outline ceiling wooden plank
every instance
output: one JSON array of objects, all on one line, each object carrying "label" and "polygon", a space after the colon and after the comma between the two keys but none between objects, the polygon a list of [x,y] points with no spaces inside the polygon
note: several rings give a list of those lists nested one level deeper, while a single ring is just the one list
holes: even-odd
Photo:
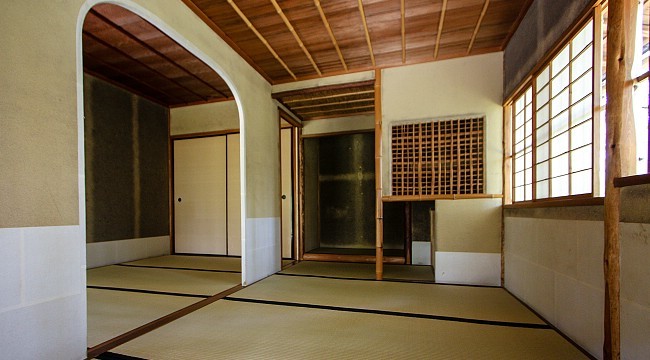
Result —
[{"label": "ceiling wooden plank", "polygon": [[322,92],[331,91],[344,90],[354,88],[361,88],[365,87],[374,86],[374,80],[369,80],[365,81],[357,82],[353,83],[339,84],[329,85],[317,87],[292,90],[281,92],[271,94],[273,99],[278,99],[293,96],[318,93]]},{"label": "ceiling wooden plank", "polygon": [[326,100],[327,101],[339,101],[338,99],[352,96],[366,98],[373,98],[372,94],[374,93],[374,90],[363,90],[361,91],[352,91],[348,92],[323,95],[310,96],[302,98],[295,98],[287,100],[285,98],[284,103],[285,103],[293,107],[296,107],[292,104],[298,103],[298,104],[316,101]]},{"label": "ceiling wooden plank", "polygon": [[297,111],[297,110],[313,108],[331,107],[344,105],[354,103],[374,101],[374,98],[360,98],[362,99],[339,100],[335,102],[316,103],[308,105],[296,106],[291,106],[291,109]]},{"label": "ceiling wooden plank", "polygon": [[321,19],[327,30],[333,45],[335,48],[341,63],[346,72],[348,71],[348,67],[343,56],[338,43],[333,33],[329,22],[323,10],[319,0],[314,0],[314,4],[315,4],[319,12]]},{"label": "ceiling wooden plank", "polygon": [[155,54],[167,62],[211,89],[215,91],[224,98],[229,98],[226,94],[207,82],[197,76],[167,56],[143,41],[133,34],[127,31],[113,21],[93,9],[89,11],[100,20],[134,41],[141,46]]},{"label": "ceiling wooden plank", "polygon": [[491,0],[485,0],[483,8],[475,28],[467,50],[467,54],[469,55],[472,49],[475,40],[482,23],[483,20],[487,11],[490,1]]},{"label": "ceiling wooden plank", "polygon": [[373,51],[372,44],[369,32],[366,18],[365,14],[362,0],[358,0],[358,5],[363,25],[365,31],[365,35],[371,59],[372,66],[376,66],[375,59]]},{"label": "ceiling wooden plank", "polygon": [[250,21],[234,2],[234,0],[227,0],[230,5],[245,23],[249,29],[253,31],[258,38],[266,47],[272,54],[275,58],[284,68],[292,77],[294,80],[298,80],[296,76],[287,65],[270,45],[266,39],[262,35],[253,25]]},{"label": "ceiling wooden plank", "polygon": [[434,55],[433,60],[437,60],[438,55],[439,51],[439,47],[442,33],[444,25],[444,21],[447,5],[447,0],[443,0],[443,2],[442,9],[440,13],[440,17],[438,25],[438,30],[437,32],[435,46]]},{"label": "ceiling wooden plank", "polygon": [[285,24],[296,40],[299,46],[307,57],[312,65],[314,69],[318,74],[318,75],[322,76],[322,73],[318,66],[315,62],[312,56],[308,50],[290,22],[285,15],[282,9],[278,4],[276,0],[271,0],[271,1],[277,12],[280,16]]},{"label": "ceiling wooden plank", "polygon": [[176,86],[186,91],[199,99],[208,100],[208,98],[203,96],[199,94],[179,83],[175,80],[161,73],[157,70],[150,67],[150,66],[139,60],[134,58],[129,54],[107,42],[101,39],[93,34],[86,31],[82,31],[83,34],[94,41],[115,52],[146,69],[150,72],[154,73],[158,77],[172,83]]},{"label": "ceiling wooden plank", "polygon": [[374,110],[374,100],[372,104],[358,106],[342,108],[333,109],[329,110],[320,110],[304,112],[298,112],[301,116],[307,118],[311,114],[325,114],[338,113],[354,111],[365,111]]},{"label": "ceiling wooden plank", "polygon": [[188,7],[216,33],[249,64],[270,83],[273,83],[273,79],[242,49],[240,48],[238,44],[231,39],[218,25],[214,23],[210,17],[206,14],[195,4],[193,0],[180,0]]},{"label": "ceiling wooden plank", "polygon": [[402,46],[402,63],[406,63],[406,46],[405,25],[405,0],[401,0],[401,4],[400,8],[401,14],[401,26]]}]

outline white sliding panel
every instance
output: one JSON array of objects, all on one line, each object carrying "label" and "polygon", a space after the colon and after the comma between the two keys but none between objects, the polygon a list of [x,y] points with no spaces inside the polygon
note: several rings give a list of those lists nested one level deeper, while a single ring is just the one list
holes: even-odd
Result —
[{"label": "white sliding panel", "polygon": [[218,254],[226,254],[226,136],[179,140],[174,140],[174,175],[175,253]]},{"label": "white sliding panel", "polygon": [[241,197],[240,174],[240,134],[232,134],[227,136],[227,191],[228,235],[227,233],[228,243],[227,249],[228,255],[241,256]]},{"label": "white sliding panel", "polygon": [[293,197],[292,174],[292,128],[285,128],[281,130],[281,175],[282,197],[281,229],[282,237],[282,258],[292,258],[293,236]]}]

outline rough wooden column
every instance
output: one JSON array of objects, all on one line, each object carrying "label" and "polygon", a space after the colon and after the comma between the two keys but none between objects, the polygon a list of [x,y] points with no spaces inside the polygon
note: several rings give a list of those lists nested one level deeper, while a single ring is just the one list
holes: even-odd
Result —
[{"label": "rough wooden column", "polygon": [[382,123],[381,100],[381,69],[375,70],[375,83],[374,87],[375,91],[375,171],[376,193],[376,280],[383,280],[383,207],[382,194],[383,190],[382,185]]},{"label": "rough wooden column", "polygon": [[[608,7],[607,51],[606,70],[607,74],[606,143],[606,186],[604,216],[605,229],[604,264],[605,287],[604,336],[603,354],[605,359],[620,359],[620,248],[619,229],[620,207],[620,190],[614,187],[614,179],[621,176],[633,174],[634,155],[630,155],[634,149],[630,150],[627,142],[620,140],[634,138],[632,106],[632,91],[631,68],[634,55],[634,39],[636,19],[637,2],[626,0],[610,0]],[[628,137],[631,131],[633,137]]]}]

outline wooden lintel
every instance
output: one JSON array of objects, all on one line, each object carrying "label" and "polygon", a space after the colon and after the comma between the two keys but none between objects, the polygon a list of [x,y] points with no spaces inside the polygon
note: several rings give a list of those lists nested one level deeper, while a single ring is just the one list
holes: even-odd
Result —
[{"label": "wooden lintel", "polygon": [[336,94],[317,96],[297,99],[285,100],[284,103],[289,104],[299,102],[303,102],[323,100],[331,100],[343,97],[363,95],[366,95],[366,99],[370,100],[374,100],[374,90],[365,90],[363,91],[353,91],[342,93],[334,93]]},{"label": "wooden lintel", "polygon": [[291,107],[292,110],[306,109],[313,108],[323,107],[340,106],[346,104],[350,104],[362,102],[374,102],[374,98],[362,98],[360,99],[343,100],[334,102],[316,103],[307,105],[295,106]]},{"label": "wooden lintel", "polygon": [[365,81],[351,83],[328,85],[324,86],[292,90],[282,92],[274,93],[271,95],[273,99],[285,98],[286,97],[311,94],[320,92],[329,91],[343,90],[353,88],[369,87],[374,85],[375,80],[367,80]]},{"label": "wooden lintel", "polygon": [[301,117],[302,116],[307,116],[310,114],[322,114],[333,113],[344,112],[362,110],[366,111],[369,110],[374,109],[374,104],[369,104],[367,105],[360,106],[341,108],[325,110],[317,110],[304,112],[300,112]]}]

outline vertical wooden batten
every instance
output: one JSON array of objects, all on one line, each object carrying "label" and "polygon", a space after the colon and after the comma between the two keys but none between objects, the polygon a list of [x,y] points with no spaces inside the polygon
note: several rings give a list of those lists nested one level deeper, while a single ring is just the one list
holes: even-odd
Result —
[{"label": "vertical wooden batten", "polygon": [[605,234],[604,255],[605,294],[603,359],[620,359],[620,245],[619,230],[620,208],[620,190],[614,186],[614,178],[633,174],[634,156],[625,148],[629,145],[625,140],[633,129],[631,68],[634,55],[634,38],[636,19],[637,2],[625,0],[610,0],[608,6],[607,53],[606,70],[607,74],[606,151],[606,186],[604,212],[604,230]]},{"label": "vertical wooden batten", "polygon": [[376,194],[376,280],[383,280],[383,206],[382,195],[383,191],[382,180],[382,119],[381,96],[381,68],[375,71],[375,82],[374,86],[375,92],[375,172]]}]

